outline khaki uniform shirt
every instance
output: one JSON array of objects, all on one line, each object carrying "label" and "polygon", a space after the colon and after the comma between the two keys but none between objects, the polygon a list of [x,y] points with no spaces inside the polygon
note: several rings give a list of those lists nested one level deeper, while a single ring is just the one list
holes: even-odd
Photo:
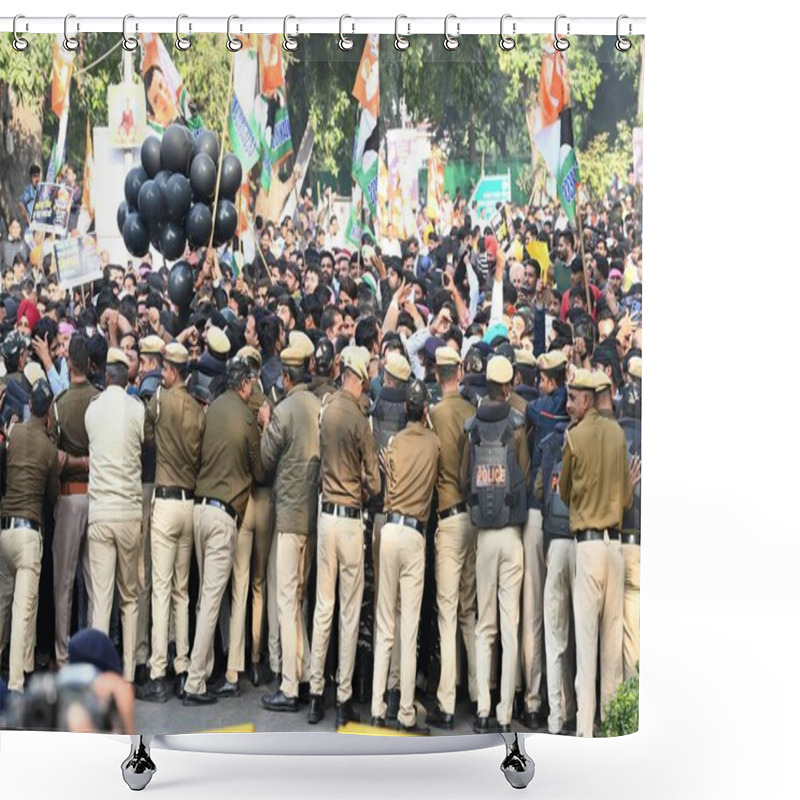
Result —
[{"label": "khaki uniform shirt", "polygon": [[47,432],[44,420],[32,416],[28,421],[16,424],[12,427],[6,447],[6,491],[2,504],[2,517],[22,517],[40,524],[43,504],[46,495],[54,504],[59,495],[58,460],[57,449]]},{"label": "khaki uniform shirt", "polygon": [[253,479],[260,483],[265,482],[266,474],[261,461],[259,432],[256,420],[248,406],[235,391],[228,390],[210,405],[206,414],[201,453],[201,464],[195,487],[196,496],[216,499],[230,504],[242,520],[245,511]]},{"label": "khaki uniform shirt", "polygon": [[266,472],[275,473],[274,484],[274,493],[276,501],[276,530],[283,533],[312,534],[316,532],[320,453],[319,417],[320,401],[308,388],[307,384],[299,384],[291,389],[287,396],[276,408],[274,414],[261,439],[261,456]]},{"label": "khaki uniform shirt", "polygon": [[127,394],[123,388],[111,385],[90,402],[85,415],[85,425],[89,440],[90,471],[89,478],[89,522],[99,521],[106,522],[142,520],[142,494],[141,463],[144,428],[145,406],[139,399]]},{"label": "khaki uniform shirt", "polygon": [[361,507],[362,471],[365,475],[367,488],[371,495],[377,495],[381,486],[380,475],[373,437],[368,420],[355,397],[349,391],[341,390],[323,407],[320,426],[320,443],[322,482],[322,501],[357,508]]},{"label": "khaki uniform shirt", "polygon": [[390,439],[386,452],[386,494],[384,508],[385,513],[392,511],[403,514],[424,522],[430,515],[433,492],[437,480],[440,455],[440,445],[435,433],[419,422],[409,422],[405,428]]},{"label": "khaki uniform shirt", "polygon": [[[69,387],[54,399],[52,415],[57,446],[70,456],[85,457],[89,455],[89,438],[86,430],[85,415],[90,402],[100,393],[88,380],[81,383],[72,382]],[[88,473],[71,473],[69,480],[77,482],[88,482]]]},{"label": "khaki uniform shirt", "polygon": [[438,469],[438,510],[442,511],[466,500],[466,494],[461,491],[459,469],[464,445],[467,435],[464,429],[464,423],[475,414],[475,410],[471,403],[461,397],[458,391],[447,391],[437,405],[430,410],[429,414],[434,431],[440,443],[440,451]]},{"label": "khaki uniform shirt", "polygon": [[189,393],[185,385],[181,384],[168,389],[160,387],[148,402],[146,410],[146,437],[149,441],[154,435],[157,454],[155,480],[156,486],[177,488],[193,491],[200,464],[200,457],[205,421],[205,415],[201,406]]},{"label": "khaki uniform shirt", "polygon": [[525,418],[527,409],[527,403],[520,395],[513,391],[511,391],[508,401],[512,408],[513,408],[524,416]]},{"label": "khaki uniform shirt", "polygon": [[582,421],[566,430],[562,461],[562,469],[559,484],[559,492],[562,499],[570,507],[570,528],[573,533],[588,529],[621,528],[624,509],[631,505],[633,494],[627,458],[627,446],[624,432],[616,421],[600,415],[596,409],[590,409]]}]

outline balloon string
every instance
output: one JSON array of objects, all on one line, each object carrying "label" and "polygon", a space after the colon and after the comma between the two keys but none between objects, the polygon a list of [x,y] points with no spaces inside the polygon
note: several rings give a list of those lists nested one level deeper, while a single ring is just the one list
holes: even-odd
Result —
[{"label": "balloon string", "polygon": [[229,83],[221,141],[219,160],[214,198],[212,221],[212,229],[208,247],[212,248],[215,231],[216,218],[218,210],[218,201],[221,179],[221,175],[227,136],[228,125],[234,81],[234,72],[235,54],[231,53],[231,62]]}]

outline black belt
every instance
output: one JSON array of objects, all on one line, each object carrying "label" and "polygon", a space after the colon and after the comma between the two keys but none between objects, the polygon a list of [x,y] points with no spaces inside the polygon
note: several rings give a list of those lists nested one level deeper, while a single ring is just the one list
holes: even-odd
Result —
[{"label": "black belt", "polygon": [[178,487],[165,487],[159,486],[155,488],[155,497],[159,499],[166,499],[189,500],[194,499],[194,494],[192,490],[183,489]]},{"label": "black belt", "polygon": [[399,513],[389,511],[386,518],[387,523],[396,524],[412,528],[421,534],[424,534],[425,528],[425,524],[421,521],[415,518],[409,516],[405,516]]},{"label": "black belt", "polygon": [[223,511],[231,517],[238,526],[239,518],[237,513],[233,507],[227,503],[213,498],[195,498],[195,505],[206,505]]},{"label": "black belt", "polygon": [[467,502],[461,502],[442,511],[440,511],[438,515],[440,520],[454,516],[462,513],[466,513],[468,509]]},{"label": "black belt", "polygon": [[344,517],[354,519],[361,517],[361,509],[341,505],[328,502],[323,502],[321,506],[322,512],[328,514],[340,517]]},{"label": "black belt", "polygon": [[624,533],[624,532],[620,534],[620,539],[622,544],[636,545],[640,545],[640,533]]},{"label": "black belt", "polygon": [[40,525],[35,521],[20,517],[2,517],[0,520],[0,526],[3,530],[7,529],[20,528],[29,529],[40,533]]},{"label": "black belt", "polygon": [[576,542],[579,543],[590,541],[604,541],[605,533],[607,532],[609,539],[617,541],[620,535],[618,530],[609,528],[605,530],[589,529],[578,531],[575,535]]}]

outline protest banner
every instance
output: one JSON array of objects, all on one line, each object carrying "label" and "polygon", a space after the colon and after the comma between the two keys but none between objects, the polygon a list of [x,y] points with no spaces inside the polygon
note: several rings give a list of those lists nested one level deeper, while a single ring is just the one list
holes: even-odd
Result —
[{"label": "protest banner", "polygon": [[30,228],[34,230],[38,230],[63,236],[67,234],[72,200],[75,189],[62,184],[48,183],[41,183],[37,186]]},{"label": "protest banner", "polygon": [[476,204],[474,216],[476,220],[490,219],[494,213],[498,202],[505,203],[511,201],[511,173],[499,174],[501,175],[485,175],[481,177],[469,201],[469,205],[471,209],[474,202]]},{"label": "protest banner", "polygon": [[89,283],[103,277],[102,263],[94,241],[91,237],[72,237],[56,243],[54,249],[56,267],[59,285],[68,289],[78,285]]}]

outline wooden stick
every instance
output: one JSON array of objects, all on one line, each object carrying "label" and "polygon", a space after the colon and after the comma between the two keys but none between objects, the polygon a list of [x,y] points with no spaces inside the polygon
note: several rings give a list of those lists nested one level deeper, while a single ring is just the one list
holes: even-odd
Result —
[{"label": "wooden stick", "polygon": [[[588,312],[592,314],[592,308],[591,295],[589,285],[589,277],[586,259],[580,206],[579,191],[581,184],[576,182],[576,190],[575,199],[577,224],[580,242],[582,263],[584,278]],[[575,151],[575,156],[577,161],[577,151]]]},{"label": "wooden stick", "polygon": [[227,143],[228,119],[230,112],[231,103],[234,81],[234,72],[235,54],[231,53],[231,61],[230,74],[227,99],[225,108],[226,112],[223,125],[223,129],[220,148],[219,159],[213,206],[214,212],[212,215],[212,229],[208,247],[213,247],[218,199],[220,186],[222,165],[224,157],[225,147]]}]

